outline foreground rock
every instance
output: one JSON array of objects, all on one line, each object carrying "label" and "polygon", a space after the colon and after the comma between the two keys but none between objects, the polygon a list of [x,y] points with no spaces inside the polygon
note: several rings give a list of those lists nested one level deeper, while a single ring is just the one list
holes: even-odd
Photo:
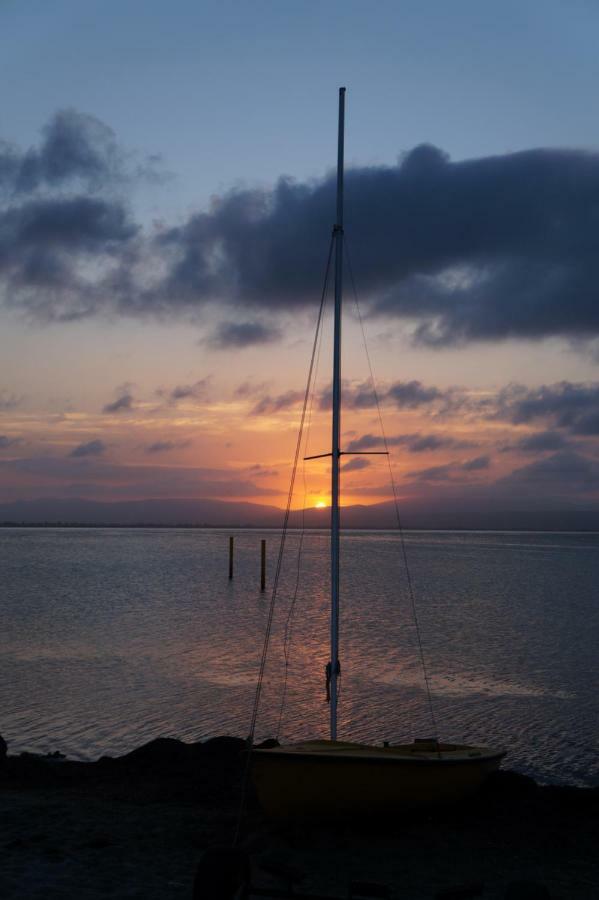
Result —
[{"label": "foreground rock", "polygon": [[[245,762],[244,741],[225,737],[191,745],[162,737],[124,756],[84,763],[51,756],[8,756],[0,767],[0,797],[3,827],[0,837],[0,896],[5,899],[135,897],[145,900],[192,897],[194,873],[204,850],[215,845],[229,846],[236,829]],[[346,822],[334,828],[315,824],[278,826],[263,819],[250,790],[241,825],[241,846],[251,857],[253,883],[285,887],[286,873],[292,872],[296,891],[345,898],[351,883],[384,885],[391,899],[416,900],[478,896],[491,900],[542,897],[557,900],[595,900],[599,895],[599,864],[595,847],[599,821],[599,791],[562,787],[539,787],[530,779],[512,772],[499,772],[474,801],[463,807],[433,811],[419,815],[398,813],[393,822]]]}]

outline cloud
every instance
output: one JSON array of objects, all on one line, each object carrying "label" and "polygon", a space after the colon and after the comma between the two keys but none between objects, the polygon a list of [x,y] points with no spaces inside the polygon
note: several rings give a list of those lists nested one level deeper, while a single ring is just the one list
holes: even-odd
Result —
[{"label": "cloud", "polygon": [[482,455],[466,461],[460,465],[461,470],[468,472],[484,470],[489,468],[490,464],[490,457],[487,455]]},{"label": "cloud", "polygon": [[449,463],[444,465],[430,467],[423,469],[409,472],[408,476],[417,481],[443,481],[451,479],[455,471],[455,467],[453,463]]},{"label": "cloud", "polygon": [[502,451],[518,450],[527,453],[543,452],[564,449],[568,446],[568,441],[559,431],[544,431],[530,434],[523,437],[514,443],[503,448]]},{"label": "cloud", "polygon": [[159,158],[155,156],[137,160],[134,154],[125,152],[118,144],[114,131],[107,125],[95,117],[70,108],[57,111],[42,130],[43,139],[38,147],[31,147],[26,151],[6,142],[0,142],[0,187],[15,195],[34,192],[42,188],[64,188],[65,184],[81,181],[88,189],[95,190],[141,178],[161,178],[156,166]]},{"label": "cloud", "polygon": [[273,477],[278,475],[280,473],[276,470],[271,468],[267,468],[259,464],[254,464],[248,468],[248,473],[253,477]]},{"label": "cloud", "polygon": [[44,128],[41,144],[26,151],[6,142],[0,142],[0,294],[8,305],[22,310],[31,317],[45,321],[69,321],[112,310],[127,296],[133,303],[143,289],[145,266],[134,274],[134,264],[141,246],[137,240],[141,233],[140,226],[131,219],[124,196],[125,189],[141,178],[160,178],[155,159],[142,159],[120,147],[112,130],[98,119],[71,109],[59,111]]},{"label": "cloud", "polygon": [[93,499],[178,498],[234,498],[238,497],[281,496],[276,489],[254,484],[238,470],[228,469],[159,465],[127,465],[111,464],[95,457],[76,459],[68,457],[39,457],[0,461],[0,494],[3,498],[60,497],[73,497]]},{"label": "cloud", "polygon": [[476,472],[488,469],[490,466],[490,456],[482,455],[463,462],[450,462],[446,464],[413,471],[407,475],[417,481],[448,481],[455,480],[456,474],[459,480],[460,473],[467,473]]},{"label": "cloud", "polygon": [[255,405],[251,411],[251,415],[265,415],[279,412],[293,407],[303,400],[304,396],[304,392],[290,390],[276,396],[266,395]]},{"label": "cloud", "polygon": [[0,411],[7,411],[12,410],[18,407],[23,399],[4,390],[0,390]]},{"label": "cloud", "polygon": [[[400,409],[414,410],[424,408],[439,415],[443,415],[464,409],[469,404],[465,390],[456,388],[441,389],[431,385],[423,385],[418,379],[407,382],[398,381],[390,384],[380,383],[374,388],[371,381],[355,384],[345,381],[342,386],[342,403],[344,408],[358,410],[376,408],[377,404],[391,404]],[[319,409],[328,411],[332,404],[332,384],[321,392],[319,399]]]},{"label": "cloud", "polygon": [[206,398],[207,393],[211,380],[211,376],[206,376],[192,384],[182,385],[177,385],[170,390],[160,389],[157,392],[158,395],[166,398],[169,403],[175,404],[180,400],[194,399],[195,400],[202,400]]},{"label": "cloud", "polygon": [[259,344],[271,343],[281,336],[280,328],[257,321],[249,321],[245,322],[221,322],[206,342],[219,349],[243,348]]},{"label": "cloud", "polygon": [[127,289],[125,269],[133,260],[133,246],[138,230],[122,203],[97,197],[81,196],[70,197],[58,196],[34,198],[0,211],[0,289],[4,294],[7,305],[20,308],[33,318],[44,321],[69,321],[84,318],[106,307],[107,299]]},{"label": "cloud", "polygon": [[130,392],[127,388],[121,388],[119,396],[112,402],[106,404],[101,411],[106,414],[115,414],[130,411],[133,407],[134,399]]},{"label": "cloud", "polygon": [[[387,446],[406,446],[409,452],[413,453],[432,452],[443,449],[468,449],[476,446],[475,442],[456,439],[448,435],[410,433],[403,435],[387,436],[386,440]],[[382,437],[368,433],[350,441],[347,448],[348,452],[369,450],[377,448],[383,448],[385,443]]]},{"label": "cloud", "polygon": [[439,399],[442,395],[441,391],[435,387],[424,387],[420,381],[414,380],[407,382],[403,382],[399,381],[392,385],[386,393],[386,397],[393,400],[398,408],[416,409],[423,405],[427,405],[434,401]]},{"label": "cloud", "polygon": [[145,452],[149,454],[157,454],[169,452],[173,450],[185,448],[191,444],[190,440],[177,441],[165,440],[157,441],[145,447]]},{"label": "cloud", "polygon": [[[58,113],[46,127],[40,146],[26,151],[5,143],[0,146],[0,177],[8,203],[0,216],[0,276],[6,301],[41,319],[69,320],[97,314],[195,316],[209,309],[243,310],[244,320],[232,318],[217,328],[214,339],[229,347],[270,339],[277,324],[260,325],[260,317],[309,309],[319,292],[323,260],[335,210],[335,174],[303,182],[281,177],[271,189],[234,188],[176,226],[161,225],[144,232],[130,219],[124,199],[98,195],[119,186],[120,192],[145,169],[120,148],[112,130],[95,118],[68,109]],[[596,295],[599,272],[599,233],[595,224],[599,195],[599,154],[572,149],[539,149],[453,162],[440,149],[424,144],[401,156],[397,165],[353,167],[346,172],[346,231],[359,253],[355,258],[366,313],[406,320],[416,340],[433,345],[516,338],[540,339],[551,335],[585,340],[599,336],[599,306]],[[396,391],[398,404],[428,402],[424,396]]]},{"label": "cloud", "polygon": [[21,438],[10,437],[6,435],[0,435],[0,449],[5,449],[9,447],[17,445],[21,443]]},{"label": "cloud", "polygon": [[599,490],[599,463],[573,451],[563,451],[536,461],[530,464],[515,470],[495,483],[496,488],[516,492],[521,500],[530,499],[536,500],[546,495],[554,499],[558,498],[568,500],[574,495],[581,495],[591,503],[593,497]]},{"label": "cloud", "polygon": [[[514,337],[539,338],[549,335],[587,336],[599,332],[599,314],[594,296],[599,266],[594,212],[599,190],[599,155],[575,150],[538,149],[453,163],[437,148],[421,145],[405,155],[397,166],[352,168],[346,174],[347,230],[359,251],[360,288],[370,300],[370,311],[417,321],[416,338],[435,345]],[[285,310],[306,306],[317,290],[322,266],[322,251],[333,217],[334,176],[305,184],[282,178],[272,190],[236,189],[218,199],[209,212],[194,215],[182,226],[164,231],[159,244],[171,254],[173,262],[165,281],[164,296],[176,296],[181,304],[198,304],[217,297],[258,309]]]},{"label": "cloud", "polygon": [[599,382],[577,383],[562,381],[551,385],[544,385],[538,388],[528,388],[521,385],[513,384],[500,391],[489,413],[490,417],[507,420],[513,424],[526,424],[540,419],[548,422],[575,435],[588,436],[599,434]]},{"label": "cloud", "polygon": [[[345,409],[368,409],[376,407],[377,401],[377,393],[373,388],[371,382],[366,382],[359,384],[352,384],[345,381],[342,385],[342,404]],[[319,409],[323,411],[331,410],[333,394],[332,383],[329,386],[322,390],[318,402]],[[384,395],[378,394],[379,403],[384,398]]]},{"label": "cloud", "polygon": [[107,447],[105,443],[100,438],[89,442],[80,444],[69,453],[69,457],[74,458],[78,458],[102,455],[106,451]]},{"label": "cloud", "polygon": [[267,388],[267,382],[254,383],[249,379],[247,379],[238,385],[234,391],[234,396],[237,398],[245,398],[253,396],[263,393]]},{"label": "cloud", "polygon": [[[344,408],[357,410],[376,408],[378,399],[379,405],[390,401],[399,408],[416,409],[422,406],[427,406],[439,400],[443,400],[447,405],[450,395],[450,391],[444,392],[433,386],[426,387],[419,381],[414,380],[409,382],[398,381],[389,385],[379,384],[376,390],[370,381],[356,384],[344,382],[342,386],[342,401]],[[319,400],[319,409],[324,410],[329,410],[332,404],[332,384],[321,392]]]},{"label": "cloud", "polygon": [[[361,436],[350,441],[347,447],[347,452],[365,451],[384,446],[384,441],[382,436],[368,433]],[[403,436],[399,437],[387,437],[387,445],[392,446],[404,442],[405,438]]]},{"label": "cloud", "polygon": [[363,458],[356,458],[349,461],[341,466],[341,471],[345,472],[358,471],[368,467],[371,465],[370,461]]}]

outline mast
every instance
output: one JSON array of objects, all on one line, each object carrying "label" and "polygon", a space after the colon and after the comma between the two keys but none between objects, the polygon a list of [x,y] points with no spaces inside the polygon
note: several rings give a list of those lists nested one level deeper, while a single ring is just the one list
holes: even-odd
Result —
[{"label": "mast", "polygon": [[336,222],[333,230],[335,242],[335,268],[333,362],[332,442],[331,511],[331,639],[329,671],[330,677],[330,739],[337,740],[337,680],[340,673],[339,658],[339,538],[340,524],[339,501],[340,434],[341,380],[341,323],[342,301],[343,249],[343,202],[345,87],[340,87],[339,92],[338,146],[337,173],[337,199]]}]

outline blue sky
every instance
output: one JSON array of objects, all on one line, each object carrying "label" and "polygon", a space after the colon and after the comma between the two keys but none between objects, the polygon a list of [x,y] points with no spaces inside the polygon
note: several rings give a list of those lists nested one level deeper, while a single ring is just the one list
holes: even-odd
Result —
[{"label": "blue sky", "polygon": [[599,80],[599,59],[596,53],[599,9],[591,2],[438,2],[218,2],[76,2],[4,2],[0,6],[4,90],[0,123],[5,134],[22,144],[34,143],[40,127],[58,107],[72,106],[107,121],[125,145],[160,154],[177,178],[159,208],[186,209],[238,180],[269,182],[283,172],[301,178],[320,174],[332,159],[330,121],[338,84],[348,85],[348,159],[364,164],[394,161],[398,154],[422,142],[436,143],[456,159],[539,146],[596,147],[597,131],[593,112]]}]

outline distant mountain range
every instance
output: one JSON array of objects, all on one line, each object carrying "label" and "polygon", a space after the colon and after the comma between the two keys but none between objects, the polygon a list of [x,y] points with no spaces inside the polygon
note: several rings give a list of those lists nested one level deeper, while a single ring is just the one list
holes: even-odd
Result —
[{"label": "distant mountain range", "polygon": [[[113,502],[109,503],[83,499],[40,499],[0,504],[0,524],[29,525],[144,526],[190,526],[278,528],[282,525],[284,512],[280,508],[245,502],[231,502],[207,499],[183,500],[142,500]],[[410,503],[402,506],[402,525],[407,528],[567,531],[599,531],[599,511],[585,509],[543,510],[484,509],[463,507],[451,508],[447,505],[426,506]],[[342,511],[342,527],[382,529],[397,527],[394,503],[386,502],[370,505],[345,506]],[[298,527],[304,522],[308,528],[328,527],[330,510],[309,508],[304,511],[293,511],[290,518],[290,527]]]}]

